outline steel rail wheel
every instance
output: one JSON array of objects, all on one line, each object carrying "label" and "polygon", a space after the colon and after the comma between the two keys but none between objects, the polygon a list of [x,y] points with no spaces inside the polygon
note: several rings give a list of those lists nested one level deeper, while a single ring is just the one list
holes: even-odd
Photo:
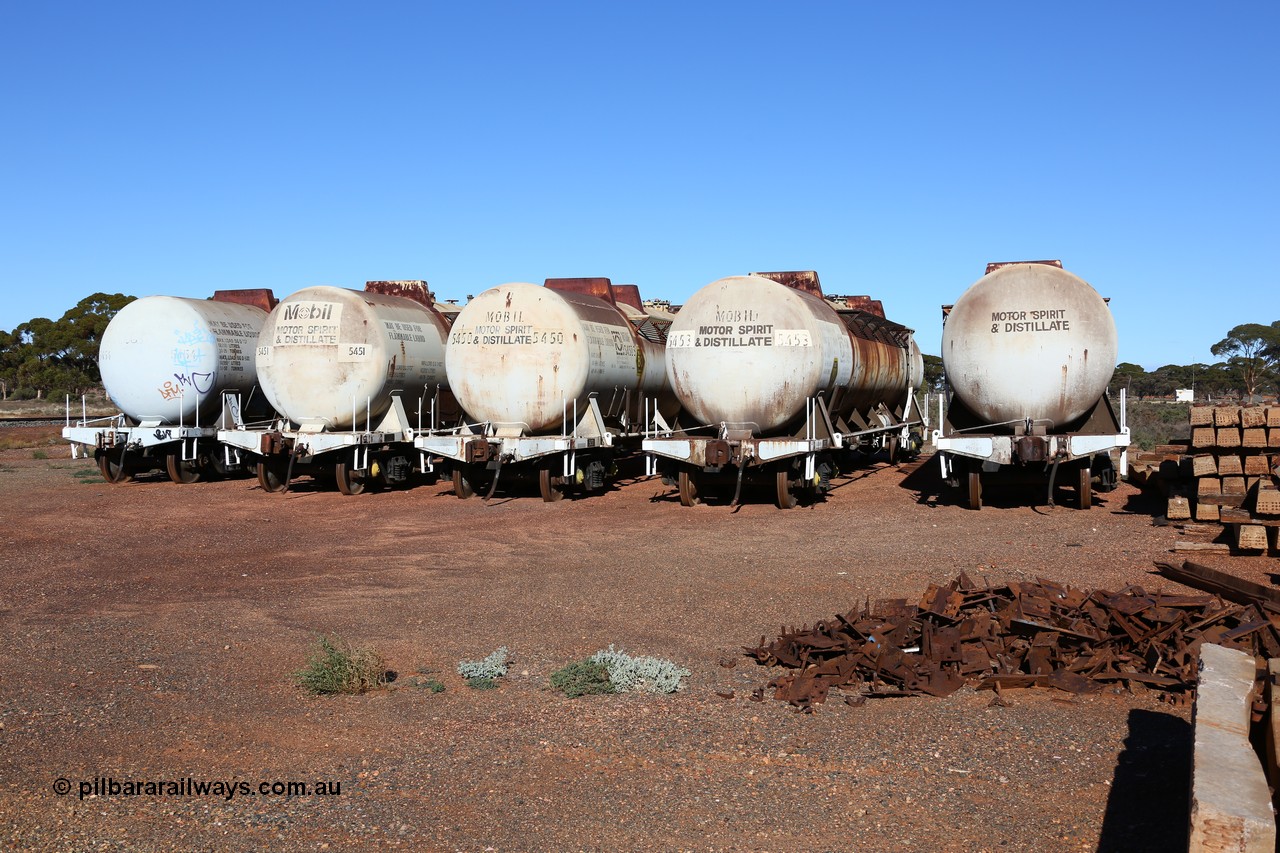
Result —
[{"label": "steel rail wheel", "polygon": [[699,480],[697,471],[685,468],[681,468],[678,475],[678,487],[681,506],[690,507],[703,503],[699,494]]},{"label": "steel rail wheel", "polygon": [[103,452],[98,455],[97,460],[100,473],[108,483],[117,484],[128,482],[133,479],[133,475],[128,470],[123,459],[113,459],[109,453]]},{"label": "steel rail wheel", "polygon": [[778,507],[782,509],[790,509],[795,507],[798,502],[789,477],[789,471],[785,468],[776,472],[776,502]]},{"label": "steel rail wheel", "polygon": [[366,485],[363,479],[359,477],[348,463],[340,462],[335,465],[334,472],[335,481],[340,492],[344,495],[358,495],[365,491]]},{"label": "steel rail wheel", "polygon": [[165,455],[165,467],[171,481],[180,484],[191,484],[197,482],[201,479],[201,473],[194,462],[188,462],[182,459],[178,452],[170,452]]},{"label": "steel rail wheel", "polygon": [[264,460],[257,463],[256,470],[257,477],[260,487],[265,491],[271,493],[285,491],[288,485],[286,477],[278,462]]},{"label": "steel rail wheel", "polygon": [[981,510],[981,504],[982,492],[981,473],[979,470],[971,470],[968,474],[968,496],[967,505],[970,510]]},{"label": "steel rail wheel", "polygon": [[453,492],[464,501],[469,497],[475,497],[476,489],[475,470],[467,469],[461,465],[453,465]]},{"label": "steel rail wheel", "polygon": [[540,492],[544,502],[557,502],[563,499],[565,492],[562,477],[554,475],[550,466],[543,465],[539,469],[539,484]]}]

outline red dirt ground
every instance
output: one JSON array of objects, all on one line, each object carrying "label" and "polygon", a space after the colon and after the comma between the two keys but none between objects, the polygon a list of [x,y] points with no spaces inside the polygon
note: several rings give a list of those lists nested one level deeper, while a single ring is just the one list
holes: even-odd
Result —
[{"label": "red dirt ground", "polygon": [[[685,509],[657,481],[633,481],[598,497],[544,505],[536,496],[459,501],[441,484],[348,497],[303,482],[288,494],[265,494],[252,479],[177,486],[158,476],[112,487],[58,446],[43,460],[30,448],[0,452],[0,643],[0,843],[16,849],[340,849],[371,846],[434,850],[1162,850],[1185,846],[1190,745],[1189,709],[1160,703],[1155,693],[1077,696],[1041,690],[1008,692],[1012,707],[992,707],[991,694],[967,688],[949,698],[885,699],[851,707],[834,699],[809,716],[749,695],[774,674],[743,658],[741,649],[780,629],[846,611],[866,597],[914,597],[963,570],[989,582],[1044,577],[1087,588],[1180,587],[1151,574],[1153,559],[1169,557],[1173,531],[1151,525],[1156,506],[1126,484],[1087,511],[1024,505],[1042,495],[1014,495],[974,513],[941,496],[931,460],[901,468],[875,463],[841,484],[824,503],[783,512],[761,495],[735,513],[722,505]],[[692,671],[679,694],[564,697],[547,686],[551,671],[609,645],[674,660]],[[378,648],[400,677],[388,688],[364,696],[312,698],[292,679],[324,633]],[[247,782],[254,794],[79,796],[80,783],[180,780]],[[517,660],[496,691],[473,691],[455,672],[459,660],[481,658],[505,644]],[[341,783],[338,796],[268,796],[256,786],[276,781]],[[1217,559],[1214,566],[1266,581],[1280,563],[1270,558]],[[440,694],[413,685],[420,671],[446,684]]]}]

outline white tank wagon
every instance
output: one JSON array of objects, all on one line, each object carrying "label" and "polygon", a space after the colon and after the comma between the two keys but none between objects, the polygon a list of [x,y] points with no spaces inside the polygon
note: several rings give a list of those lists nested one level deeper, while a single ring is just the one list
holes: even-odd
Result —
[{"label": "white tank wagon", "polygon": [[664,345],[669,319],[646,312],[634,285],[614,285],[606,278],[547,279],[543,286],[527,283],[502,284],[475,297],[457,315],[449,339],[445,362],[449,385],[470,422],[460,428],[418,438],[418,448],[454,461],[454,493],[465,499],[480,490],[492,495],[503,472],[536,475],[543,500],[556,502],[570,489],[592,492],[603,489],[614,469],[615,455],[638,445],[646,424],[674,412],[675,402],[667,384]]},{"label": "white tank wagon", "polygon": [[737,504],[744,479],[773,485],[780,508],[794,507],[799,491],[820,496],[854,453],[889,449],[891,458],[919,451],[921,414],[915,407],[914,394],[923,378],[923,360],[911,330],[885,319],[881,303],[868,297],[825,297],[816,272],[800,271],[733,276],[715,281],[695,293],[676,315],[668,336],[668,374],[682,410],[673,428],[646,438],[642,447],[653,456],[667,484],[677,486],[682,505],[699,504],[708,486],[731,485]]},{"label": "white tank wagon", "polygon": [[135,473],[163,466],[174,482],[191,483],[204,477],[227,474],[240,468],[240,457],[221,448],[216,441],[217,428],[228,423],[233,413],[224,409],[224,395],[266,412],[266,404],[255,388],[254,350],[259,332],[276,301],[268,289],[218,291],[208,300],[158,295],[140,298],[123,307],[110,321],[100,342],[98,364],[105,391],[120,410],[119,416],[92,421],[85,418],[72,427],[69,416],[63,436],[72,442],[73,454],[93,452],[104,478],[110,482],[128,481]]},{"label": "white tank wagon", "polygon": [[1089,508],[1094,491],[1114,488],[1116,473],[1111,451],[1119,451],[1122,475],[1129,438],[1122,391],[1119,417],[1106,394],[1118,354],[1117,330],[1107,302],[1086,282],[1062,268],[1060,260],[989,264],[986,274],[943,310],[942,358],[948,389],[933,438],[945,478],[954,486],[966,486],[968,506],[981,507],[983,481],[1049,482],[1049,503],[1062,466],[1076,487],[1079,507]]},{"label": "white tank wagon", "polygon": [[[446,388],[443,353],[450,323],[423,281],[370,281],[363,292],[325,285],[303,288],[281,301],[264,323],[256,346],[256,364],[262,391],[280,417],[266,424],[240,424],[219,434],[221,441],[254,454],[260,485],[267,491],[284,491],[295,474],[305,473],[323,481],[331,478],[343,494],[358,494],[367,484],[396,485],[407,483],[415,471],[413,441],[417,432],[456,419],[457,410]],[[418,469],[432,470],[426,459],[419,454]]]}]

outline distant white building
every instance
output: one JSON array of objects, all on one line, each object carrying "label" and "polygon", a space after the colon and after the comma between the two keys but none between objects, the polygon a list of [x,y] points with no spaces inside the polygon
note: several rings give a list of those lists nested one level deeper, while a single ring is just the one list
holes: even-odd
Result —
[{"label": "distant white building", "polygon": [[1175,389],[1175,402],[1194,402],[1194,389]]}]

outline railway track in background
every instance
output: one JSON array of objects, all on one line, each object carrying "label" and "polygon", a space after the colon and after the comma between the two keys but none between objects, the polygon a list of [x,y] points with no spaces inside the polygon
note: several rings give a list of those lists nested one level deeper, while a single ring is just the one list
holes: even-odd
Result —
[{"label": "railway track in background", "polygon": [[63,426],[67,422],[65,416],[2,416],[0,420],[0,429],[9,428],[28,427]]}]

